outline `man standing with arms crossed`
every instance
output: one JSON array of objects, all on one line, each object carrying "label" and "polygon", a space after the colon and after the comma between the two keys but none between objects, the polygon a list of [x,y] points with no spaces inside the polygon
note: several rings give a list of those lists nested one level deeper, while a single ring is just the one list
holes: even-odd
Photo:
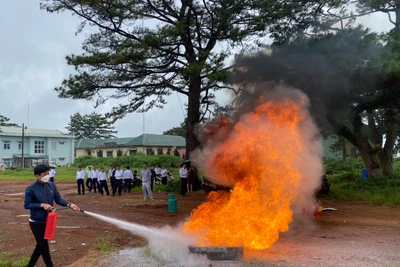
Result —
[{"label": "man standing with arms crossed", "polygon": [[123,170],[120,169],[120,165],[118,165],[116,166],[115,177],[115,182],[113,190],[113,195],[114,197],[117,189],[118,189],[118,193],[120,197],[121,195],[122,188]]},{"label": "man standing with arms crossed", "polygon": [[81,187],[82,189],[82,193],[84,196],[85,192],[85,186],[84,182],[85,172],[83,171],[81,166],[79,166],[76,174],[76,178],[78,190],[78,193],[80,196],[81,192]]},{"label": "man standing with arms crossed", "polygon": [[59,205],[72,208],[77,211],[80,210],[79,207],[62,199],[54,183],[49,183],[50,178],[49,173],[49,167],[45,165],[39,165],[34,168],[34,174],[37,180],[27,188],[25,192],[25,196],[24,205],[25,209],[29,209],[30,211],[29,225],[36,241],[36,246],[34,251],[27,266],[30,267],[34,267],[40,256],[42,256],[47,267],[54,267],[53,263],[51,259],[48,242],[44,237],[46,225],[46,221],[48,214],[53,208],[54,201]]},{"label": "man standing with arms crossed", "polygon": [[141,171],[142,184],[142,188],[144,196],[144,201],[148,200],[147,199],[147,196],[149,196],[150,200],[153,201],[153,194],[151,188],[151,174],[152,176],[150,169],[147,168],[147,164],[145,163],[143,164],[143,168]]}]

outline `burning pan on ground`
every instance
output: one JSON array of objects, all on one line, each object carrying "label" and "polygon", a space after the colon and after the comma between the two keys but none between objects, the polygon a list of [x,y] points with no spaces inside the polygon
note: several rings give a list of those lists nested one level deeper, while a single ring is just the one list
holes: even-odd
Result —
[{"label": "burning pan on ground", "polygon": [[201,247],[189,246],[189,253],[207,255],[208,260],[241,260],[243,257],[243,247]]}]

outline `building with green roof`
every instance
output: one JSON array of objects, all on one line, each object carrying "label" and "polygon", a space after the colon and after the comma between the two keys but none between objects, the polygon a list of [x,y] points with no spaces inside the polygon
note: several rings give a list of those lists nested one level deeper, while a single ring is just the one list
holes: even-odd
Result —
[{"label": "building with green roof", "polygon": [[119,153],[125,156],[138,154],[151,155],[167,154],[176,149],[182,153],[185,153],[186,139],[180,136],[149,134],[143,134],[137,137],[105,139],[101,140],[81,139],[75,141],[75,153],[76,157],[90,155],[94,157],[116,157]]}]

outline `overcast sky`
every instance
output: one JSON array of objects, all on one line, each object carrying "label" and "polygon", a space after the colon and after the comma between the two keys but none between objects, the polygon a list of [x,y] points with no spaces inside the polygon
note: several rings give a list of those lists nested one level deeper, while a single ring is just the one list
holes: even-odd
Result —
[{"label": "overcast sky", "polygon": [[[24,123],[32,128],[57,129],[64,132],[69,120],[70,116],[76,112],[86,114],[95,111],[99,113],[106,113],[113,105],[112,101],[95,109],[94,104],[85,100],[79,100],[59,99],[54,89],[61,84],[62,80],[68,77],[74,70],[66,64],[65,55],[81,52],[81,44],[84,39],[84,34],[75,35],[79,19],[69,13],[51,14],[39,9],[39,0],[1,0],[0,16],[1,20],[0,36],[2,40],[0,44],[0,114],[10,118],[12,122],[20,124]],[[183,105],[186,101],[186,97],[173,93],[168,99],[168,104],[162,110],[155,109],[145,114],[145,132],[159,134],[166,130],[179,125],[184,119]],[[118,131],[117,137],[134,137],[143,133],[143,115],[135,113],[129,115],[114,125]],[[362,20],[363,23],[377,31],[385,31],[392,28],[385,15],[374,15]],[[222,92],[218,98],[222,101],[226,101],[227,97]]]}]

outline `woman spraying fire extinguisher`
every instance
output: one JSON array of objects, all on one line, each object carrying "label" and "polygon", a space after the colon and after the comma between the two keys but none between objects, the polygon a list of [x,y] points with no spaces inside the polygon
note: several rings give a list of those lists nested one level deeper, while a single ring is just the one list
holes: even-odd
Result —
[{"label": "woman spraying fire extinguisher", "polygon": [[34,251],[27,266],[34,266],[41,255],[47,267],[52,267],[54,266],[51,259],[48,242],[45,238],[46,222],[48,215],[53,209],[53,203],[54,201],[59,205],[71,208],[79,212],[79,207],[62,199],[55,184],[48,181],[50,180],[49,173],[50,168],[45,165],[39,165],[34,168],[34,174],[37,180],[26,189],[25,193],[24,208],[30,210],[29,224],[36,241],[36,246]]}]

